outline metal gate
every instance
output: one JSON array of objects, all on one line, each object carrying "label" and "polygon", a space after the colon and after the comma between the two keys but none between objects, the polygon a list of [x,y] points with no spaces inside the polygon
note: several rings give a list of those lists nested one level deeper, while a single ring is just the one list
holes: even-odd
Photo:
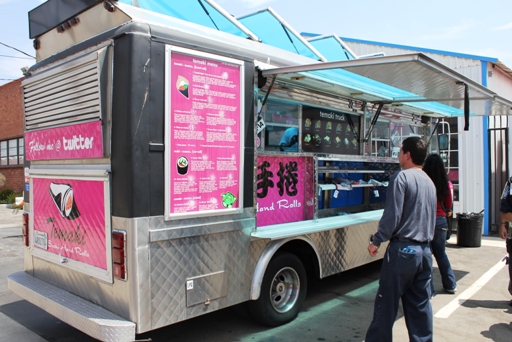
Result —
[{"label": "metal gate", "polygon": [[489,119],[489,150],[490,165],[489,194],[489,204],[488,227],[490,227],[489,235],[493,235],[497,233],[499,229],[500,215],[500,197],[505,184],[509,176],[508,161],[508,116],[491,116]]}]

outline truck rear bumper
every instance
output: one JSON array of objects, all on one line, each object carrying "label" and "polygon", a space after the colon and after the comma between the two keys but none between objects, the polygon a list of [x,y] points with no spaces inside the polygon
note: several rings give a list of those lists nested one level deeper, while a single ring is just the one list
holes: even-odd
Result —
[{"label": "truck rear bumper", "polygon": [[136,328],[135,323],[127,320],[99,306],[87,301],[64,290],[43,281],[25,272],[19,272],[8,276],[8,286],[13,292],[68,324],[101,341],[134,341]]}]

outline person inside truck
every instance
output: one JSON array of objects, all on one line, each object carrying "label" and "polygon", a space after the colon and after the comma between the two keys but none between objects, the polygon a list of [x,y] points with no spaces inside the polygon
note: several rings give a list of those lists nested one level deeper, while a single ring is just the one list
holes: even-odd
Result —
[{"label": "person inside truck", "polygon": [[298,128],[296,127],[293,127],[286,129],[280,141],[279,146],[281,151],[292,152],[297,152],[298,150]]}]

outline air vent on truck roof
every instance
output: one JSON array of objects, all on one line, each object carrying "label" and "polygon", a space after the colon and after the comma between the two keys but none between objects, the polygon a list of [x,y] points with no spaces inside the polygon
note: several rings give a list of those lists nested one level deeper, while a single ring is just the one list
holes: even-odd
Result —
[{"label": "air vent on truck roof", "polygon": [[24,98],[25,126],[26,131],[52,127],[87,121],[102,119],[102,93],[100,80],[108,53],[108,47],[107,46],[81,57],[70,60],[64,63],[38,73],[24,81],[22,85]]}]

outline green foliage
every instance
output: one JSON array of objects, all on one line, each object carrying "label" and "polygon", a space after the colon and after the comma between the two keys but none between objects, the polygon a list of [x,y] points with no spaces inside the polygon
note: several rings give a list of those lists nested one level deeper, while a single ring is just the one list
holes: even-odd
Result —
[{"label": "green foliage", "polygon": [[16,197],[21,197],[24,195],[21,193],[11,192],[7,197],[7,203],[10,204],[14,204],[15,202]]},{"label": "green foliage", "polygon": [[12,202],[8,202],[8,197],[14,193],[13,190],[9,189],[5,189],[0,191],[0,203],[3,204],[10,203],[14,203],[14,201]]}]

